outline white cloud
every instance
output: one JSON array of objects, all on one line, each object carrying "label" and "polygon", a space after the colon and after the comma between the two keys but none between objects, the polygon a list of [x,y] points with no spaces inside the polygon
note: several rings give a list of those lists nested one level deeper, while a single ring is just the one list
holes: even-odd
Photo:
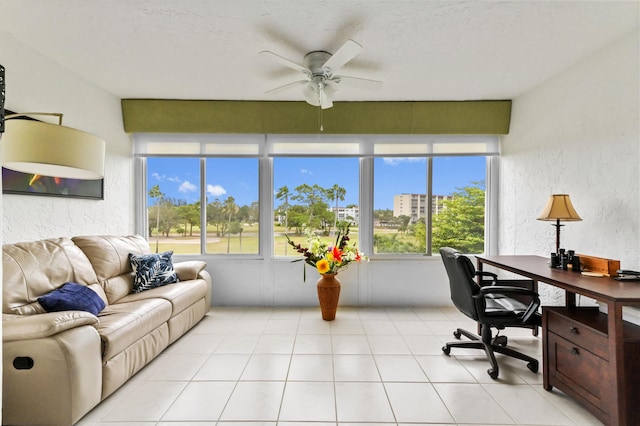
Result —
[{"label": "white cloud", "polygon": [[158,181],[162,182],[165,181],[176,183],[181,183],[184,181],[183,180],[176,176],[172,177],[167,177],[167,175],[162,174],[162,175],[156,172],[155,172],[151,174],[152,177]]},{"label": "white cloud", "polygon": [[209,184],[208,186],[207,184],[207,192],[208,194],[216,197],[219,196],[223,195],[227,193],[225,189],[220,185],[213,185]]},{"label": "white cloud", "polygon": [[304,169],[302,169],[300,170],[301,174],[313,175],[313,174],[310,170]]},{"label": "white cloud", "polygon": [[384,164],[394,166],[398,165],[402,163],[409,162],[413,163],[426,161],[424,157],[384,157],[383,160]]},{"label": "white cloud", "polygon": [[196,185],[193,184],[188,181],[185,181],[179,186],[178,191],[182,193],[195,192],[197,189]]}]

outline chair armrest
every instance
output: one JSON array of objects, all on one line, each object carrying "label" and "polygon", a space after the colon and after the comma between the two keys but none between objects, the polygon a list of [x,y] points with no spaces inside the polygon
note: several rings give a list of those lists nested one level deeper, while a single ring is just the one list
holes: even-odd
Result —
[{"label": "chair armrest", "polygon": [[522,322],[524,323],[528,322],[532,315],[537,311],[541,304],[538,293],[521,287],[501,286],[489,286],[480,288],[479,293],[473,297],[485,299],[483,298],[490,294],[499,294],[510,297],[517,296],[527,296],[531,298],[531,300],[522,318]]},{"label": "chair armrest", "polygon": [[490,284],[484,284],[489,280],[484,280],[482,279],[480,280],[481,284],[481,286],[486,285],[496,285],[498,281],[498,277],[497,274],[489,272],[483,271],[475,271],[475,276],[478,277],[490,277],[491,279]]},{"label": "chair armrest", "polygon": [[206,263],[202,261],[194,260],[186,261],[174,263],[174,269],[179,279],[182,281],[198,279],[201,271],[206,267]]},{"label": "chair armrest", "polygon": [[12,316],[8,318],[3,316],[2,328],[3,336],[3,342],[7,342],[42,338],[54,335],[67,330],[87,325],[97,327],[99,322],[98,318],[90,313],[82,311],[64,311],[40,314]]}]

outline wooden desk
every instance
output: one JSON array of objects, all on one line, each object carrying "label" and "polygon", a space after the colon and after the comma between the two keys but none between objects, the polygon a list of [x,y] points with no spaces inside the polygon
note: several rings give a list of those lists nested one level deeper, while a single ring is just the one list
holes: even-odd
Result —
[{"label": "wooden desk", "polygon": [[[549,391],[555,386],[575,399],[607,425],[640,425],[640,327],[622,320],[622,307],[626,305],[640,305],[640,282],[620,282],[608,277],[587,277],[575,272],[549,268],[547,258],[536,256],[477,256],[477,270],[482,270],[485,264],[563,289],[566,293],[566,307],[543,307],[543,372],[544,388]],[[596,308],[576,307],[576,294],[581,294],[607,304],[608,315],[602,313]]]}]

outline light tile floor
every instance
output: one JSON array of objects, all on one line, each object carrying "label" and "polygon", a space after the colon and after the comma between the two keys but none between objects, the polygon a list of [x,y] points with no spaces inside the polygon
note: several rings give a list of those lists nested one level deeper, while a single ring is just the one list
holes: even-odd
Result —
[{"label": "light tile floor", "polygon": [[[482,351],[453,349],[449,357],[442,353],[443,342],[454,340],[452,333],[457,326],[474,331],[476,325],[453,308],[339,308],[336,321],[323,322],[318,308],[229,308],[214,307],[200,323],[80,421],[80,426],[292,426],[312,424],[316,426],[367,426],[435,424],[600,425],[595,418],[558,390],[547,392],[542,389],[542,374],[529,372],[524,362],[499,355],[500,377],[494,381],[487,375],[488,363]],[[524,329],[508,329],[509,345],[541,359],[541,340]]]}]

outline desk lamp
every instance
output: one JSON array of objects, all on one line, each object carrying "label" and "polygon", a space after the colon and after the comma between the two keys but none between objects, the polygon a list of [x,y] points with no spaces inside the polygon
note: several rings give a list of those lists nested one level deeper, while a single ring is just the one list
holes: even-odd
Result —
[{"label": "desk lamp", "polygon": [[537,220],[552,221],[557,221],[552,225],[556,227],[556,253],[559,253],[560,245],[560,227],[562,226],[559,221],[580,221],[582,220],[575,210],[568,194],[555,194],[550,196],[545,207]]}]

